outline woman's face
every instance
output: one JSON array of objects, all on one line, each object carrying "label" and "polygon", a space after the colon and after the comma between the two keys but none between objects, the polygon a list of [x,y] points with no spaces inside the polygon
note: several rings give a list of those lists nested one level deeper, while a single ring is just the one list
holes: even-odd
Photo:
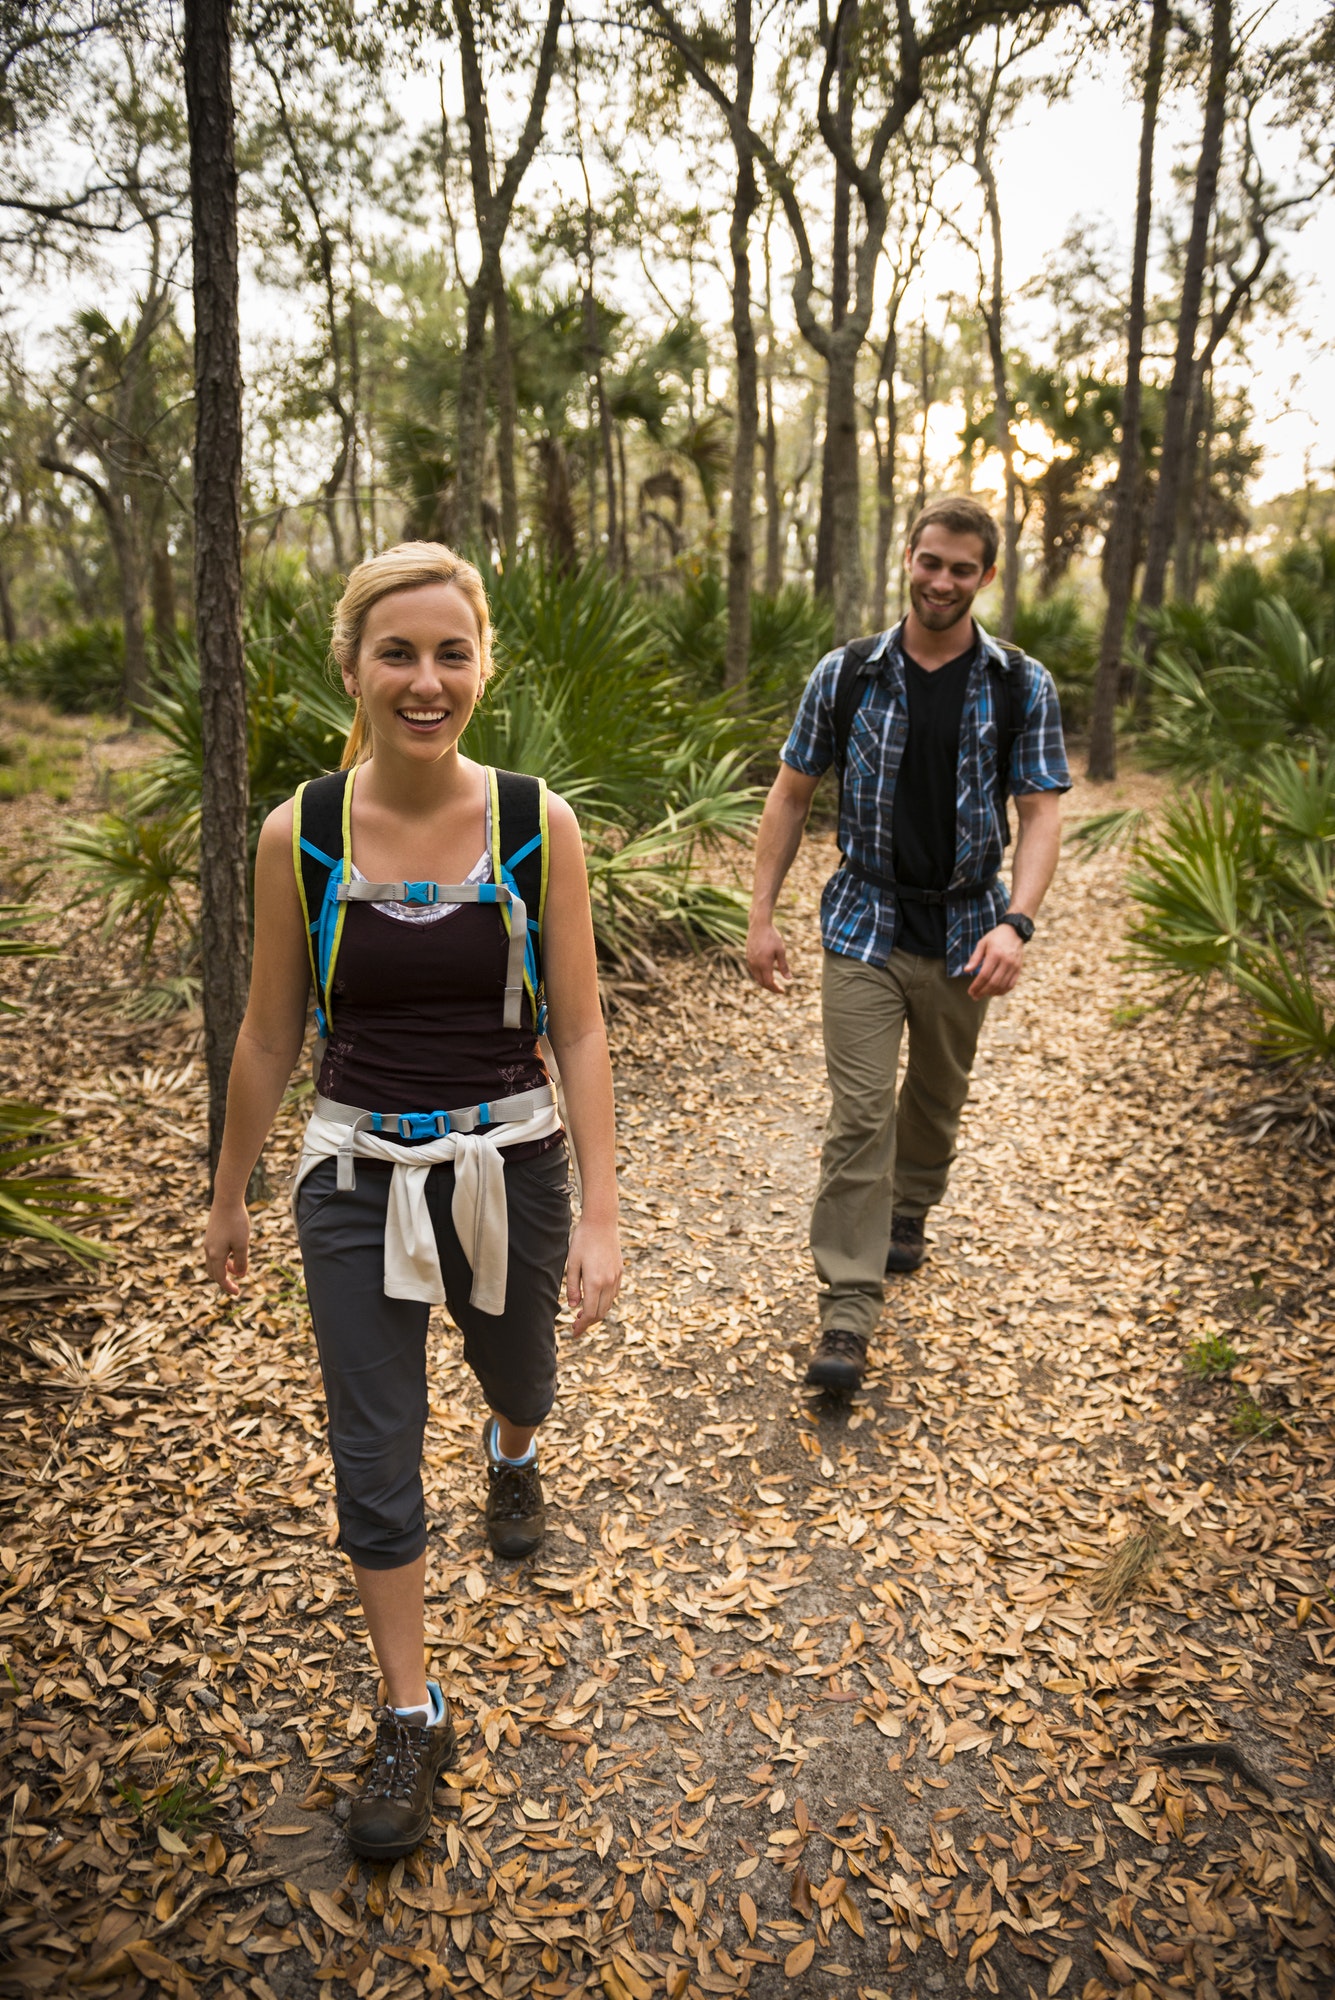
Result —
[{"label": "woman's face", "polygon": [[471,716],[481,688],[481,656],[477,621],[465,595],[453,585],[438,582],[396,592],[379,599],[366,616],[356,668],[343,673],[345,689],[354,697],[360,694],[375,748],[429,763],[455,747]]}]

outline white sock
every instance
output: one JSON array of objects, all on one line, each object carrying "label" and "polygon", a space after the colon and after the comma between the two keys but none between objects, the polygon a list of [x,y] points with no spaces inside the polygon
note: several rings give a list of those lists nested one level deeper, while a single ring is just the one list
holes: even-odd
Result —
[{"label": "white sock", "polygon": [[442,1692],[437,1682],[428,1681],[428,1703],[402,1708],[394,1708],[394,1714],[403,1720],[426,1726],[433,1726],[441,1721],[444,1713],[444,1701]]},{"label": "white sock", "polygon": [[536,1435],[531,1439],[525,1452],[519,1458],[511,1458],[501,1452],[499,1445],[499,1426],[493,1417],[492,1426],[492,1450],[496,1459],[505,1464],[518,1466],[531,1463],[536,1457]]}]

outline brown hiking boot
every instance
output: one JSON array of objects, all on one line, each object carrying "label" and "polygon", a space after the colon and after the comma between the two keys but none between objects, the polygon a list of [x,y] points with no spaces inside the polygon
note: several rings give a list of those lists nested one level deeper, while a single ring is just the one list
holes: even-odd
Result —
[{"label": "brown hiking boot", "polygon": [[532,1553],[542,1543],[546,1526],[545,1503],[536,1455],[524,1464],[515,1464],[499,1456],[494,1442],[494,1420],[489,1419],[483,1431],[488,1470],[488,1491],[485,1506],[486,1533],[494,1554],[519,1559]]},{"label": "brown hiking boot", "polygon": [[376,1709],[377,1734],[373,1758],[359,1797],[353,1803],[347,1825],[349,1842],[357,1854],[376,1860],[391,1860],[411,1853],[425,1837],[431,1825],[434,1788],[440,1772],[454,1759],[457,1734],[445,1704],[441,1721],[425,1725],[399,1716],[391,1707]]},{"label": "brown hiking boot", "polygon": [[886,1260],[885,1269],[887,1275],[906,1274],[920,1267],[927,1255],[924,1230],[925,1216],[913,1217],[897,1214],[893,1217],[890,1244]]},{"label": "brown hiking boot", "polygon": [[867,1340],[848,1328],[832,1327],[823,1331],[810,1359],[805,1377],[806,1385],[846,1394],[853,1392],[861,1385],[867,1367]]}]

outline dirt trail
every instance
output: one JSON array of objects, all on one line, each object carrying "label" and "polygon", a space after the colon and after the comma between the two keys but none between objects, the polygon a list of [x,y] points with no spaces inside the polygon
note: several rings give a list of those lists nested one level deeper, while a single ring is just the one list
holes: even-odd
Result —
[{"label": "dirt trail", "polygon": [[[12,1685],[5,1705],[6,1991],[236,1995],[754,1995],[1317,1996],[1333,1991],[1329,1751],[1335,1747],[1329,1212],[1332,1174],[1275,1146],[1247,1147],[1220,1122],[1243,1087],[1219,1021],[1174,1033],[1118,959],[1127,912],[1117,857],[1067,861],[1019,992],[989,1020],[950,1199],[932,1220],[930,1262],[891,1291],[865,1394],[839,1406],[800,1387],[814,1322],[804,1229],[823,1112],[813,910],[831,850],[810,845],[786,917],[800,981],[778,1006],[717,964],[676,967],[646,1005],[615,1017],[630,1274],[615,1323],[565,1351],[561,1398],[542,1440],[553,1529],[535,1561],[495,1564],[481,1534],[478,1400],[442,1327],[427,1459],[433,1653],[466,1732],[429,1844],[391,1872],[352,1865],[339,1824],[377,1694],[333,1524],[317,1381],[280,1177],[295,1148],[300,1105],[285,1114],[247,1300],[221,1313],[195,1282],[202,1091],[190,1024],[130,1029],[105,1010],[106,968],[9,969],[34,999],[3,1082],[79,1119],[86,1169],[134,1198],[118,1231],[129,1254],[80,1294],[32,1298],[64,1271],[10,1258],[3,1391],[10,1417],[0,1627]],[[119,1381],[75,1395],[41,1344],[60,1334],[93,1362],[111,1337],[135,1344]],[[1112,1554],[1155,1551],[1120,1604],[1094,1609]],[[1237,1351],[1231,1376],[1201,1382],[1183,1371],[1188,1347],[1213,1338]],[[210,1818],[190,1817],[200,1776],[215,1772]]]}]

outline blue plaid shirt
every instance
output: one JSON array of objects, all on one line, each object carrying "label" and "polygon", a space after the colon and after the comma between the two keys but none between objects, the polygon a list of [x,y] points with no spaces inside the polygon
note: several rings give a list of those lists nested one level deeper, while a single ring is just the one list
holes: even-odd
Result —
[{"label": "blue plaid shirt", "polygon": [[[1010,833],[996,783],[997,677],[986,669],[986,655],[1005,656],[978,624],[962,717],[956,805],[956,852],[949,889],[986,882],[987,894],[954,898],[947,903],[947,973],[959,976],[982,937],[999,922],[1010,900],[998,872]],[[895,782],[908,738],[908,706],[900,626],[883,634],[862,671],[868,683],[850,729],[839,830],[840,851],[881,875],[893,877],[892,808]],[[1026,655],[1018,664],[1023,678],[1023,725],[1014,742],[1009,789],[1016,796],[1070,789],[1057,692],[1050,673]],[[895,944],[898,911],[894,895],[839,868],[826,884],[820,905],[824,948],[875,965],[885,965]],[[808,682],[781,760],[795,770],[814,778],[834,762],[834,697],[844,649],[838,647],[819,662]]]}]

